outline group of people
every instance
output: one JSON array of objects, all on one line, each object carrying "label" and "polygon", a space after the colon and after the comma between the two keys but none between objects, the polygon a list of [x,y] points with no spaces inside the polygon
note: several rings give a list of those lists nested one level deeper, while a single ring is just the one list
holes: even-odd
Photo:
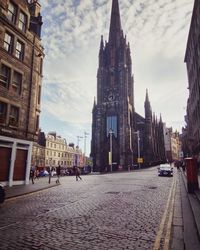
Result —
[{"label": "group of people", "polygon": [[[60,184],[60,179],[61,171],[61,167],[59,164],[57,168],[56,166],[56,173],[57,177],[56,182],[58,184]],[[54,171],[54,167],[53,169],[51,166],[48,168],[49,178],[49,182],[48,180],[49,184],[51,183],[52,171]]]},{"label": "group of people", "polygon": [[[37,166],[31,166],[30,174],[30,178],[32,182],[33,185],[34,183],[34,181],[36,178],[39,179],[39,169],[38,171]],[[74,166],[73,169],[73,171],[76,177],[76,181],[78,181],[78,179],[82,180],[81,175],[80,177],[81,172],[79,168],[77,167],[79,166]],[[57,177],[56,182],[58,184],[60,184],[61,168],[61,167],[59,164],[57,168],[56,166],[56,173]],[[54,170],[50,165],[50,168],[49,166],[47,170],[49,174],[49,176],[48,183],[50,184],[51,183],[52,171]]]}]

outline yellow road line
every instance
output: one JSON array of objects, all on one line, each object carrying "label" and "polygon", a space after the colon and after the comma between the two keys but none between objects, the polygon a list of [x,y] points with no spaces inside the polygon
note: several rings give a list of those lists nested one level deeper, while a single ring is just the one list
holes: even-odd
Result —
[{"label": "yellow road line", "polygon": [[172,196],[172,200],[170,208],[169,221],[168,219],[167,229],[165,237],[164,247],[163,250],[169,250],[170,240],[172,225],[173,216],[174,206],[175,198],[176,184],[176,180],[175,182]]},{"label": "yellow road line", "polygon": [[156,238],[153,248],[153,250],[158,250],[160,249],[160,245],[161,239],[164,229],[164,225],[166,220],[169,207],[171,199],[172,196],[175,183],[175,177],[173,177],[173,181],[170,191],[167,202],[165,210],[162,218],[158,232]]}]

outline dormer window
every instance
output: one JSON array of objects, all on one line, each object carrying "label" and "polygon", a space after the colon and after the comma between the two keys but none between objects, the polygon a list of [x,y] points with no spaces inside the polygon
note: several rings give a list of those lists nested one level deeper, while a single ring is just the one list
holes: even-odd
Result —
[{"label": "dormer window", "polygon": [[18,28],[22,31],[25,32],[26,30],[27,17],[24,13],[20,11],[19,18]]},{"label": "dormer window", "polygon": [[14,4],[10,2],[8,6],[7,18],[12,22],[15,23],[16,19],[17,8],[15,4],[14,6]]}]

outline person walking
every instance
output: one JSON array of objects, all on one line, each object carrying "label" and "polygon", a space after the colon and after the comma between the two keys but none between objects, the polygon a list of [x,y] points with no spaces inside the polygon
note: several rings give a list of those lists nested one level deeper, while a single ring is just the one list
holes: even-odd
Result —
[{"label": "person walking", "polygon": [[49,179],[48,183],[50,184],[51,182],[52,171],[52,167],[50,166],[49,165],[48,171],[49,175]]},{"label": "person walking", "polygon": [[76,177],[76,181],[78,181],[78,177],[81,181],[82,179],[80,176],[80,169],[76,166],[74,166],[74,170]]},{"label": "person walking", "polygon": [[34,183],[35,171],[35,167],[33,166],[31,166],[30,174],[30,178],[32,182],[33,185]]},{"label": "person walking", "polygon": [[60,184],[60,178],[61,170],[61,166],[59,165],[56,169],[57,178],[56,183],[59,184]]}]

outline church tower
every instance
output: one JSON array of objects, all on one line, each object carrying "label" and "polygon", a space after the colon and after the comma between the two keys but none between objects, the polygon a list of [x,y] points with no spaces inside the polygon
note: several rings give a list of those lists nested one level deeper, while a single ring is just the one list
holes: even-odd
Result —
[{"label": "church tower", "polygon": [[133,85],[132,64],[130,52],[130,47],[126,40],[126,36],[124,36],[121,25],[119,6],[118,0],[113,0],[112,3],[111,19],[110,23],[109,38],[108,42],[103,40],[103,36],[101,37],[99,53],[99,64],[97,74],[97,98],[94,102],[92,114],[92,131],[91,154],[93,158],[93,167],[94,171],[104,172],[105,171],[115,171],[119,169],[127,169],[133,162],[133,149],[134,127],[134,100],[133,93],[134,89]]},{"label": "church tower", "polygon": [[145,109],[145,123],[144,140],[144,148],[145,156],[144,154],[145,162],[149,163],[153,161],[154,152],[153,151],[153,132],[152,125],[153,121],[152,112],[151,104],[150,103],[148,94],[148,90],[146,90],[146,95],[144,107]]}]

